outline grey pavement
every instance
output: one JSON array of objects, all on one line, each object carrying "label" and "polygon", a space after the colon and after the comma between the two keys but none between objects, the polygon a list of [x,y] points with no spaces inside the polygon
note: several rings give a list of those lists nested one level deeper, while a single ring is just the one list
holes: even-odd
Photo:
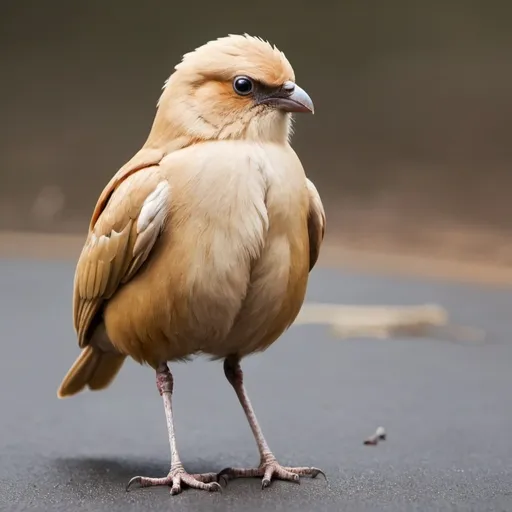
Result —
[{"label": "grey pavement", "polygon": [[[330,481],[303,479],[300,485],[277,481],[262,492],[259,479],[232,481],[220,495],[188,490],[172,498],[166,488],[136,489],[126,494],[124,486],[132,475],[164,476],[168,470],[169,454],[163,410],[151,370],[129,361],[109,390],[58,401],[55,389],[78,352],[71,319],[72,262],[0,260],[0,510],[105,511],[199,511],[277,510],[420,511],[441,510],[512,511],[512,290],[472,285],[317,269],[312,274],[307,300],[351,304],[420,304],[434,301],[448,309],[455,322],[485,329],[489,338],[484,345],[471,345],[439,339],[342,340],[332,337],[324,326],[294,326],[266,353],[246,359],[244,366],[248,390],[269,443],[282,464],[315,465],[325,470]],[[198,359],[191,363],[174,365],[176,430],[183,462],[190,471],[214,471],[230,465],[255,465],[258,461],[256,447],[236,397],[224,377],[221,364]],[[388,430],[388,440],[373,447],[363,446],[363,440],[381,424]]]}]

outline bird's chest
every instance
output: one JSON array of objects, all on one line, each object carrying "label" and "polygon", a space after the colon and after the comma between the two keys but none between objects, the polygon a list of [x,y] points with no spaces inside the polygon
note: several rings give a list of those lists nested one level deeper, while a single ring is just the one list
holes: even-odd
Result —
[{"label": "bird's chest", "polygon": [[282,201],[273,206],[270,196],[268,205],[269,227],[265,245],[260,256],[253,266],[245,299],[228,339],[227,346],[232,346],[231,350],[242,356],[266,348],[276,340],[296,318],[304,301],[308,279],[309,259],[309,243],[307,229],[307,218],[302,207],[301,194],[289,195],[290,206],[286,211],[282,211]]},{"label": "bird's chest", "polygon": [[[304,175],[301,169],[290,169],[277,157],[274,161],[270,160],[263,171],[266,184],[265,195],[265,205],[266,221],[260,250],[243,269],[243,286],[238,289],[238,300],[236,314],[222,344],[203,348],[222,357],[234,352],[242,355],[264,349],[277,339],[294,320],[301,308],[305,295],[308,277],[309,261],[309,241],[307,227],[308,202]],[[241,266],[233,266],[233,272],[241,271]]]},{"label": "bird's chest", "polygon": [[[277,337],[295,317],[303,301],[308,272],[307,193],[303,170],[295,156],[272,150],[253,153],[249,157],[250,166],[241,170],[234,163],[227,163],[221,176],[204,176],[197,184],[187,203],[193,207],[177,211],[171,218],[168,243],[174,258],[166,263],[166,268],[173,268],[172,278],[168,282],[169,295],[177,312],[173,318],[184,319],[182,330],[188,339],[193,340],[194,349],[221,356],[238,351],[240,343],[247,345],[248,340],[265,340]],[[181,276],[181,286],[176,286],[177,276]]]}]

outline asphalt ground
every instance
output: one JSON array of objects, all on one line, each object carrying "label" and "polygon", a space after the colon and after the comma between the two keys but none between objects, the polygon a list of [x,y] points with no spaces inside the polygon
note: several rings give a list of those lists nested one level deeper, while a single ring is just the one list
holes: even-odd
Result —
[{"label": "asphalt ground", "polygon": [[[71,297],[74,262],[31,259],[0,259],[0,510],[97,511],[200,511],[312,510],[387,511],[474,510],[479,511],[512,511],[512,288],[318,268],[312,272],[307,301],[336,303],[394,305],[436,303],[446,308],[455,322],[486,330],[486,343],[470,345],[437,338],[368,339],[339,340],[323,326],[294,326],[266,352],[244,361],[247,388],[270,446],[282,464],[320,466],[330,479],[303,479],[300,485],[278,481],[262,492],[259,479],[232,481],[219,495],[190,490],[171,497],[167,488],[123,490],[133,475],[164,476],[168,471],[169,453],[163,409],[151,370],[129,361],[109,390],[58,401],[55,389],[79,351],[71,322]],[[216,471],[226,467],[258,464],[257,449],[236,397],[224,377],[221,365],[200,358],[190,363],[172,365],[175,378],[175,410],[178,447],[187,469],[193,472]],[[389,438],[376,446],[363,446],[363,440],[382,424]]]}]

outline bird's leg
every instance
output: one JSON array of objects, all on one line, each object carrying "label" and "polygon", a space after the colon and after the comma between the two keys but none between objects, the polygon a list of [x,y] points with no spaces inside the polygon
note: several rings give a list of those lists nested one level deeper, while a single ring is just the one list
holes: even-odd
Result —
[{"label": "bird's leg", "polygon": [[212,492],[221,490],[221,487],[217,481],[218,477],[216,473],[196,474],[190,474],[185,471],[182,464],[177,450],[174,427],[172,407],[173,378],[166,363],[163,363],[157,367],[156,376],[157,386],[163,401],[167,424],[171,455],[171,467],[167,476],[162,478],[155,478],[139,476],[132,478],[128,484],[127,491],[133,483],[139,483],[141,487],[148,487],[153,486],[166,485],[171,487],[171,494],[179,494],[182,490],[182,485],[197,489],[206,490]]},{"label": "bird's leg", "polygon": [[310,476],[314,478],[320,474],[325,475],[323,471],[314,467],[284,467],[279,464],[270,449],[265,439],[246,391],[243,381],[243,373],[241,368],[239,359],[234,357],[228,357],[224,362],[224,371],[228,380],[233,387],[243,408],[257,444],[260,456],[260,465],[256,468],[245,469],[241,468],[226,468],[219,473],[219,477],[227,477],[230,479],[244,477],[258,477],[262,478],[262,488],[268,487],[273,478],[292,481],[300,483],[300,476]]}]

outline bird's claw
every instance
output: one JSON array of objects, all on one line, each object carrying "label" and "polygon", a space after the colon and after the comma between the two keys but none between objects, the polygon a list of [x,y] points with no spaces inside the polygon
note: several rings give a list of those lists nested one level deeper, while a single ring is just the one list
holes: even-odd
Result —
[{"label": "bird's claw", "polygon": [[327,477],[325,473],[325,472],[320,469],[315,467],[310,467],[312,468],[308,468],[311,470],[311,478],[315,478],[319,475],[321,475],[324,477],[325,481],[328,481]]},{"label": "bird's claw", "polygon": [[218,473],[216,476],[217,482],[220,483],[220,479],[222,479],[224,483],[224,486],[227,486],[228,484],[228,477],[226,475]]},{"label": "bird's claw", "polygon": [[321,474],[327,480],[325,473],[320,468],[310,467],[283,467],[275,461],[262,463],[258,468],[245,469],[239,468],[225,468],[217,474],[217,480],[223,478],[227,481],[230,479],[254,477],[262,477],[261,485],[262,489],[269,487],[273,478],[290,481],[300,484],[300,476],[309,476],[314,479]]},{"label": "bird's claw", "polygon": [[190,474],[181,469],[173,470],[165,477],[161,478],[154,478],[139,476],[133,477],[128,483],[126,487],[127,492],[133,484],[138,483],[142,488],[146,487],[166,485],[171,487],[171,495],[179,494],[182,490],[182,484],[188,487],[201,490],[205,490],[211,492],[222,492],[222,486],[217,482],[218,475],[214,473],[198,474]]},{"label": "bird's claw", "polygon": [[127,485],[126,486],[126,492],[129,492],[131,486],[136,483],[141,483],[143,477],[139,476],[134,476],[136,477],[131,478]]}]

